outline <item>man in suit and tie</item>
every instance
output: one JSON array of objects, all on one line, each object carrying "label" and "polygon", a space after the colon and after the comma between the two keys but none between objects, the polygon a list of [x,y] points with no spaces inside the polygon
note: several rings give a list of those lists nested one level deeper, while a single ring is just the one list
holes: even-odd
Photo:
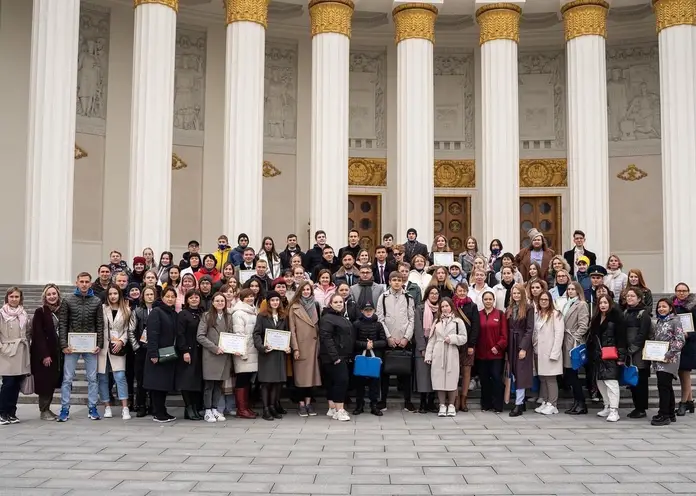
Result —
[{"label": "man in suit and tie", "polygon": [[375,260],[373,268],[373,278],[376,283],[387,286],[389,279],[389,275],[391,272],[396,270],[396,264],[388,262],[388,255],[387,248],[382,245],[378,245],[375,249]]},{"label": "man in suit and tie", "polygon": [[348,251],[344,253],[341,261],[342,265],[334,275],[334,284],[337,286],[344,282],[351,286],[357,283],[360,277],[360,273],[356,268],[354,264],[355,262],[355,258],[351,252]]}]

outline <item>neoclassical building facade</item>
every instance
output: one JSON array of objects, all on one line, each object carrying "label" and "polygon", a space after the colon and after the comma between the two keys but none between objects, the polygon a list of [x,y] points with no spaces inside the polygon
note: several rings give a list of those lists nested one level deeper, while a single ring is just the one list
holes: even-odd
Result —
[{"label": "neoclassical building facade", "polygon": [[411,226],[428,245],[436,232],[446,234],[456,252],[470,233],[486,248],[491,238],[500,238],[507,250],[517,252],[531,226],[542,230],[556,251],[569,249],[575,228],[587,233],[587,245],[603,263],[611,252],[620,255],[626,267],[642,268],[652,288],[665,291],[682,279],[696,285],[696,260],[689,252],[695,241],[690,219],[696,210],[696,0],[536,0],[501,2],[478,0],[434,0],[422,2],[379,0],[0,0],[1,129],[2,230],[0,283],[69,283],[77,270],[93,270],[116,248],[129,258],[147,246],[180,254],[191,239],[200,239],[204,251],[213,250],[218,234],[247,233],[256,248],[268,234],[282,247],[286,234],[296,232],[303,247],[314,243],[309,234],[324,228],[332,245],[343,246],[349,228],[358,228],[369,247],[390,231],[400,241]]}]

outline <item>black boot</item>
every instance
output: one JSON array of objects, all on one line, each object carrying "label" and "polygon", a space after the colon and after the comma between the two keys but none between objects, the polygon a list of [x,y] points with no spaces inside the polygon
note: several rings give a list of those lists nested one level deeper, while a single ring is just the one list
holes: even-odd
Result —
[{"label": "black boot", "polygon": [[637,409],[632,410],[627,416],[628,418],[635,419],[645,418],[647,415],[645,411]]},{"label": "black boot", "polygon": [[274,417],[269,408],[263,408],[263,412],[262,417],[263,419],[269,421],[273,421],[274,419]]},{"label": "black boot", "polygon": [[578,406],[578,402],[576,401],[574,401],[572,407],[566,410],[565,413],[566,414],[574,415],[577,410]]},{"label": "black boot", "polygon": [[656,426],[665,426],[670,424],[671,422],[669,416],[663,415],[659,415],[652,419],[651,424],[651,425]]},{"label": "black boot", "polygon": [[372,415],[379,416],[383,416],[383,412],[374,404],[372,404],[371,407],[370,412]]},{"label": "black boot", "polygon": [[352,411],[353,415],[359,415],[363,413],[364,413],[364,403],[360,401],[358,401],[356,405],[356,408]]},{"label": "black boot", "polygon": [[202,420],[195,408],[195,407],[191,406],[187,406],[185,410],[185,419],[196,421],[198,421]]},{"label": "black boot", "polygon": [[141,405],[136,408],[136,417],[138,418],[142,418],[146,416],[147,414],[147,408],[143,405]]},{"label": "black boot", "polygon": [[671,422],[674,423],[676,423],[677,419],[676,420],[676,416],[673,412],[669,417]]},{"label": "black boot", "polygon": [[513,409],[510,411],[509,416],[511,417],[515,417],[523,415],[523,405],[515,405]]},{"label": "black boot", "polygon": [[575,415],[584,415],[588,414],[588,410],[586,405],[585,402],[579,402],[577,408]]},{"label": "black boot", "polygon": [[687,412],[692,414],[695,413],[696,408],[693,400],[686,402],[687,408]]},{"label": "black boot", "polygon": [[284,409],[281,405],[280,401],[277,401],[274,407],[275,411],[281,415],[285,415],[287,414],[287,410]]},{"label": "black boot", "polygon": [[427,413],[426,399],[421,394],[421,398],[419,406],[418,413],[423,414]]},{"label": "black boot", "polygon": [[273,417],[274,419],[278,419],[279,420],[283,418],[283,416],[275,409],[276,408],[271,406],[268,409],[270,413]]},{"label": "black boot", "polygon": [[676,411],[676,415],[679,416],[685,416],[687,411],[687,402],[678,402],[678,407]]}]

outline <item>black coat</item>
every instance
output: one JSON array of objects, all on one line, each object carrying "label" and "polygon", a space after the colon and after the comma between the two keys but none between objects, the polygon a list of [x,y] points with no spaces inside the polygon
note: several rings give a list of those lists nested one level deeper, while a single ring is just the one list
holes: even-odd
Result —
[{"label": "black coat", "polygon": [[[59,347],[57,332],[52,312],[46,305],[35,310],[32,322],[31,361],[31,371],[34,378],[34,385],[35,393],[41,395],[53,394],[56,388],[60,387],[62,382],[63,362],[63,354]],[[43,365],[44,358],[51,358],[51,364],[47,367]]]},{"label": "black coat", "polygon": [[642,351],[645,345],[645,341],[649,339],[652,329],[652,323],[649,310],[640,302],[636,307],[629,307],[624,312],[624,320],[625,326],[627,355],[631,365],[636,365],[639,369],[650,368],[650,362],[642,360]]},{"label": "black coat", "polygon": [[415,242],[406,241],[403,246],[404,246],[404,261],[411,263],[411,261],[414,256],[419,254],[425,257],[426,260],[428,260],[429,254],[428,247],[424,244],[417,241],[413,241]]},{"label": "black coat", "polygon": [[[564,252],[563,256],[566,261],[570,267],[570,276],[574,275],[575,268],[574,259],[574,248],[565,252]],[[584,256],[588,257],[589,261],[589,265],[587,266],[592,266],[596,264],[596,254],[585,249],[584,250]]]},{"label": "black coat", "polygon": [[[176,326],[177,336],[176,347],[179,358],[176,370],[176,390],[189,391],[201,392],[203,386],[201,345],[197,341],[197,333],[198,327],[202,313],[202,310],[183,309],[177,316],[177,321]],[[190,363],[186,363],[183,359],[184,353],[189,353],[191,358]]]},{"label": "black coat", "polygon": [[307,251],[303,259],[303,266],[308,273],[312,274],[315,268],[322,262],[323,258],[323,248],[319,247],[316,243],[312,248]]},{"label": "black coat", "polygon": [[158,349],[175,346],[177,315],[174,308],[160,303],[149,315],[147,323],[147,356],[144,369],[144,386],[146,390],[165,391],[175,391],[175,377],[177,361],[172,361],[165,363],[152,363],[151,358],[158,358]]},{"label": "black coat", "polygon": [[349,320],[341,314],[337,313],[330,307],[326,307],[323,312],[319,322],[320,332],[320,359],[322,363],[331,364],[340,359],[345,360],[352,359],[354,348],[354,331],[353,326]]},{"label": "black coat", "polygon": [[376,283],[380,284],[384,284],[388,287],[390,273],[397,270],[396,264],[387,260],[385,264],[384,271],[384,281],[380,280],[380,275],[379,266],[377,261],[373,261],[373,278]]},{"label": "black coat", "polygon": [[254,345],[258,353],[258,366],[257,381],[264,383],[283,383],[287,380],[286,361],[286,353],[278,350],[274,350],[267,353],[264,347],[265,335],[266,329],[285,330],[289,330],[287,318],[279,318],[276,324],[272,317],[261,313],[257,318],[253,333],[253,339]]},{"label": "black coat", "polygon": [[293,252],[290,251],[287,246],[279,255],[281,263],[281,266],[283,270],[291,268],[291,260],[294,255],[299,255],[302,259],[304,263],[305,255],[301,250],[300,246],[298,244],[295,251]]},{"label": "black coat", "polygon": [[592,319],[587,343],[587,347],[589,360],[593,365],[597,380],[619,380],[621,373],[621,369],[616,360],[602,360],[601,355],[601,347],[617,347],[619,357],[622,361],[626,357],[625,325],[622,312],[614,307],[609,313],[604,321],[601,323],[599,314]]},{"label": "black coat", "polygon": [[373,314],[369,319],[363,315],[354,323],[355,333],[356,338],[355,345],[355,351],[360,354],[367,349],[367,341],[370,340],[373,342],[373,351],[376,356],[382,356],[383,352],[387,346],[387,340],[383,325],[378,320],[376,314]]},{"label": "black coat", "polygon": [[465,323],[467,334],[467,342],[465,347],[460,347],[460,352],[464,351],[465,348],[475,349],[480,330],[480,315],[476,303],[469,301],[462,306],[457,308],[460,313],[464,315],[470,323],[467,323],[466,319],[461,318]]}]

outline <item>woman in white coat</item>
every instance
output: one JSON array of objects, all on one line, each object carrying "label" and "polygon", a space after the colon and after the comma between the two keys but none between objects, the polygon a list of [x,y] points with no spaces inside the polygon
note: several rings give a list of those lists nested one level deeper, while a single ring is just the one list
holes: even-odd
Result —
[{"label": "woman in white coat", "polygon": [[112,418],[109,385],[109,373],[113,374],[117,389],[118,398],[122,405],[122,419],[127,420],[131,418],[128,406],[128,391],[126,375],[126,351],[125,347],[129,336],[136,328],[136,314],[130,308],[119,287],[113,284],[108,286],[106,303],[102,305],[104,324],[104,347],[99,351],[97,375],[100,397],[105,406],[104,418]]},{"label": "woman in white coat", "polygon": [[425,362],[431,365],[431,379],[433,390],[437,391],[440,405],[438,415],[440,417],[448,416],[453,418],[456,414],[455,402],[460,374],[459,365],[459,346],[465,345],[467,341],[467,331],[464,322],[454,314],[454,304],[450,298],[442,298],[439,304],[438,314],[426,349]]},{"label": "woman in white coat", "polygon": [[246,353],[240,356],[233,356],[236,378],[235,383],[236,417],[254,419],[258,416],[250,407],[249,397],[252,377],[258,370],[258,352],[253,343],[253,333],[257,317],[257,310],[254,304],[255,294],[251,289],[246,288],[239,292],[239,300],[232,309],[232,321],[233,333],[245,336],[246,340]]},{"label": "woman in white coat", "polygon": [[562,357],[564,333],[564,323],[562,314],[554,309],[552,295],[546,290],[539,297],[539,307],[535,313],[535,320],[533,336],[533,345],[536,362],[536,368],[540,381],[540,397],[547,400],[535,411],[547,415],[558,414],[557,405],[559,391],[556,376],[563,373],[563,362]]}]

